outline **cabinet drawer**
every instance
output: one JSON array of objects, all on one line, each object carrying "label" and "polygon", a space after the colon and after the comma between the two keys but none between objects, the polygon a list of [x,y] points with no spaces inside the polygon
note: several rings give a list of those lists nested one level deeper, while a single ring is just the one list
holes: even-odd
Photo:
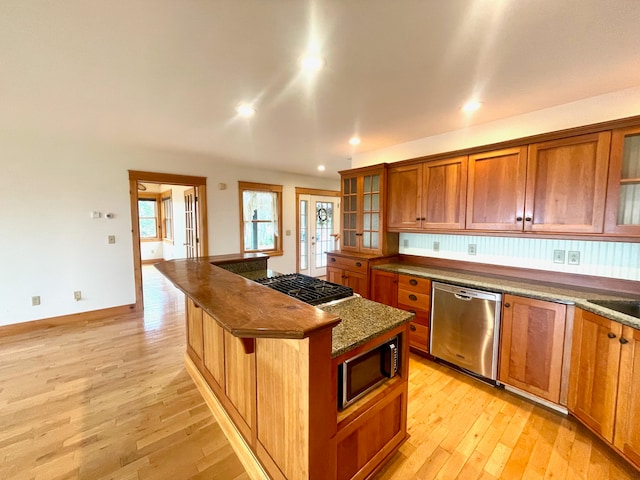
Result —
[{"label": "cabinet drawer", "polygon": [[430,295],[431,289],[431,279],[419,278],[401,274],[398,277],[398,288],[409,291],[414,292]]},{"label": "cabinet drawer", "polygon": [[354,258],[349,258],[332,255],[328,255],[328,266],[333,267],[340,268],[351,271],[366,274],[368,273],[368,261],[364,259]]},{"label": "cabinet drawer", "polygon": [[430,326],[430,314],[429,310],[424,310],[416,307],[404,304],[398,304],[396,308],[414,313],[416,315],[412,321],[413,323],[417,323],[426,326]]},{"label": "cabinet drawer", "polygon": [[402,304],[409,307],[410,310],[419,309],[423,310],[430,311],[431,305],[430,297],[430,293],[418,293],[414,291],[399,288],[398,293],[398,304]]},{"label": "cabinet drawer", "polygon": [[429,331],[429,327],[412,321],[410,324],[410,346],[417,349],[428,353]]}]

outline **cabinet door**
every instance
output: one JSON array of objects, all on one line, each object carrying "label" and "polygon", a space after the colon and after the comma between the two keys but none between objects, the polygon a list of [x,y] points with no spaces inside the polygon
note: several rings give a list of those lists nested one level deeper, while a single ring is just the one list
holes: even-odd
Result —
[{"label": "cabinet door", "polygon": [[421,164],[390,168],[388,172],[387,205],[387,227],[393,229],[416,229],[420,227],[422,214],[421,210],[422,196],[422,179],[423,164]]},{"label": "cabinet door", "polygon": [[621,346],[621,354],[617,409],[615,425],[615,446],[640,467],[640,424],[638,420],[640,416],[640,330],[625,326],[620,341],[625,342]]},{"label": "cabinet door", "polygon": [[342,284],[349,287],[353,289],[354,293],[357,293],[363,297],[369,299],[369,279],[368,275],[356,272],[345,270],[343,274]]},{"label": "cabinet door", "polygon": [[203,362],[206,368],[222,390],[225,384],[224,377],[224,329],[208,314],[203,312],[203,338],[204,342],[203,351]]},{"label": "cabinet door", "polygon": [[345,272],[339,268],[327,266],[327,271],[326,269],[327,276],[327,280],[330,282],[335,283],[340,285],[344,285],[343,277]]},{"label": "cabinet door", "polygon": [[640,235],[640,127],[635,127],[624,129],[614,130],[612,134],[606,212],[606,219],[605,232],[610,233],[632,235]]},{"label": "cabinet door", "polygon": [[555,403],[559,403],[566,317],[566,305],[510,295],[505,295],[501,330],[499,376],[500,381]]},{"label": "cabinet door", "polygon": [[422,214],[422,227],[426,229],[464,229],[465,225],[467,166],[467,156],[450,159],[423,163]]},{"label": "cabinet door", "polygon": [[203,310],[198,306],[188,297],[186,301],[187,333],[187,337],[188,343],[192,350],[200,360],[203,358]]},{"label": "cabinet door", "polygon": [[397,306],[398,280],[398,276],[396,273],[379,270],[371,270],[371,299],[374,301],[395,307]]},{"label": "cabinet door", "polygon": [[357,251],[359,246],[358,237],[358,233],[361,227],[361,215],[359,201],[359,193],[361,189],[361,185],[359,185],[359,179],[357,175],[346,175],[342,177],[342,227],[341,249]]},{"label": "cabinet door", "polygon": [[620,346],[619,339],[622,332],[622,325],[587,311],[576,308],[571,359],[568,407],[570,411],[586,425],[611,443],[613,442],[613,433],[620,361]]},{"label": "cabinet door", "polygon": [[610,137],[610,132],[604,132],[530,145],[528,155],[526,198],[525,209],[525,231],[551,232],[603,233]]},{"label": "cabinet door", "polygon": [[[253,415],[255,411],[256,393],[255,384],[256,380],[255,365],[255,353],[246,353],[243,345],[241,339],[234,336],[225,330],[224,335],[225,367],[225,394],[250,431],[253,425]],[[247,439],[248,430],[240,429]]]},{"label": "cabinet door", "polygon": [[513,148],[469,156],[467,191],[466,228],[472,230],[500,230],[517,231],[523,229],[523,220],[526,178],[527,152],[526,147]]},{"label": "cabinet door", "polygon": [[363,175],[362,180],[362,226],[358,235],[360,238],[360,252],[371,253],[377,253],[382,251],[383,230],[383,223],[382,216],[384,212],[383,205],[383,175],[380,173],[368,173]]}]

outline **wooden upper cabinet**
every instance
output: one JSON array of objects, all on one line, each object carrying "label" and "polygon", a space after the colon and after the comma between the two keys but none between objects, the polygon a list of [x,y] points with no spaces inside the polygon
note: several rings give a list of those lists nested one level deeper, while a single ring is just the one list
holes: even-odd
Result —
[{"label": "wooden upper cabinet", "polygon": [[467,170],[467,156],[448,159],[423,163],[423,183],[421,227],[428,229],[465,229],[465,213]]},{"label": "wooden upper cabinet", "polygon": [[397,252],[397,246],[398,235],[386,233],[386,210],[387,170],[385,164],[341,172],[342,222],[341,250],[370,254],[384,254]]},{"label": "wooden upper cabinet", "polygon": [[609,178],[606,209],[606,219],[605,232],[615,234],[640,235],[640,126],[636,127],[614,130],[612,134],[609,173]]},{"label": "wooden upper cabinet", "polygon": [[422,176],[423,164],[409,165],[389,168],[388,174],[387,215],[387,224],[388,228],[399,229],[418,229],[421,225],[422,183]]},{"label": "wooden upper cabinet", "polygon": [[617,399],[621,344],[618,340],[622,333],[622,325],[618,323],[587,311],[577,309],[574,321],[569,388],[568,408],[579,419],[612,444]]},{"label": "wooden upper cabinet", "polygon": [[475,230],[496,230],[519,231],[523,229],[523,221],[527,159],[527,147],[519,147],[484,153],[469,156],[468,175],[468,186],[466,208],[466,229]]},{"label": "wooden upper cabinet", "polygon": [[500,343],[499,381],[528,392],[557,404],[560,403],[561,380],[566,318],[566,305],[506,294],[504,298]]},{"label": "wooden upper cabinet", "polygon": [[388,174],[388,203],[387,224],[388,228],[400,230],[404,229],[413,230],[422,229],[437,230],[464,229],[467,167],[467,156],[453,158],[390,168]]},{"label": "wooden upper cabinet", "polygon": [[606,194],[609,151],[611,136],[610,132],[602,132],[529,145],[528,157],[524,229],[528,231],[543,232],[584,233],[603,233],[604,211]]}]

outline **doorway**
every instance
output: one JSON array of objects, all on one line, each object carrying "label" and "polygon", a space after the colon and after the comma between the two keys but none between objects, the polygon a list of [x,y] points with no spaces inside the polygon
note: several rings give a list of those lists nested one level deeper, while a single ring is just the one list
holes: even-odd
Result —
[{"label": "doorway", "polygon": [[[173,241],[171,258],[192,258],[208,255],[208,239],[206,201],[206,177],[199,177],[151,172],[129,171],[129,176],[130,200],[131,208],[135,290],[136,294],[136,311],[144,311],[144,303],[142,269],[143,260],[142,255],[142,236],[149,234],[141,230],[148,228],[151,232],[154,227],[157,233],[152,240],[162,241],[169,228],[169,223],[173,222],[175,236],[181,239],[177,243]],[[169,218],[165,215],[161,217],[159,211],[167,205],[162,199],[162,193],[157,193],[158,203],[158,211],[155,222],[148,221],[146,225],[141,220],[139,202],[139,188],[140,184],[149,185],[178,186],[187,188],[175,189],[179,191],[180,199],[174,197],[179,204],[184,198],[184,218]],[[144,217],[145,221],[152,217]]]},{"label": "doorway", "polygon": [[296,188],[297,208],[297,272],[316,277],[326,276],[327,257],[326,252],[338,249],[338,234],[340,227],[340,211],[339,192]]}]

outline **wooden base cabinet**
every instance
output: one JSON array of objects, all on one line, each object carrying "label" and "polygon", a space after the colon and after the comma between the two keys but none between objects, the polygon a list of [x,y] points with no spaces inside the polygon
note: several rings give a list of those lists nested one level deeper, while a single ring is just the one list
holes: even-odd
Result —
[{"label": "wooden base cabinet", "polygon": [[363,257],[346,255],[340,255],[332,253],[328,254],[327,275],[327,281],[350,287],[354,292],[366,298],[370,298],[369,281],[369,260]]},{"label": "wooden base cabinet", "polygon": [[629,327],[587,311],[576,309],[569,389],[569,410],[579,420],[613,446],[625,458],[640,470],[640,390],[640,330]]},{"label": "wooden base cabinet", "polygon": [[397,307],[398,285],[398,275],[397,273],[374,269],[371,272],[371,283],[370,287],[371,291],[371,300],[393,307]]},{"label": "wooden base cabinet", "polygon": [[506,294],[503,298],[503,312],[500,343],[499,382],[515,387],[559,405],[560,399],[566,320],[566,305]]},{"label": "wooden base cabinet", "polygon": [[422,353],[429,354],[429,338],[431,295],[431,282],[429,279],[413,277],[408,275],[398,275],[398,308],[415,313],[415,318],[410,324],[410,347]]}]

